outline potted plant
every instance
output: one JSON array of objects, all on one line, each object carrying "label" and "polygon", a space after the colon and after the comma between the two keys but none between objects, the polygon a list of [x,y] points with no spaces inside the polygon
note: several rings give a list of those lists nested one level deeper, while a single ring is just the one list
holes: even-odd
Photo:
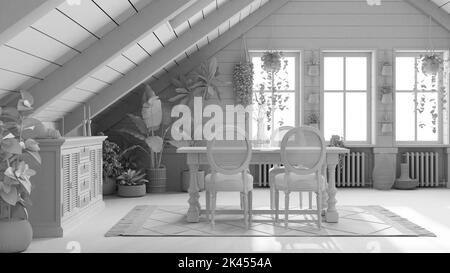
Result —
[{"label": "potted plant", "polygon": [[103,141],[103,195],[109,195],[115,193],[117,186],[116,179],[122,172],[122,166],[120,160],[120,155],[119,157],[120,150],[119,146],[115,143],[108,140]]},{"label": "potted plant", "polygon": [[8,107],[0,108],[0,168],[1,172],[0,176],[0,252],[21,252],[27,249],[32,239],[32,228],[28,220],[28,215],[26,206],[31,205],[31,196],[32,185],[30,179],[36,172],[29,167],[29,164],[34,163],[40,164],[41,160],[38,143],[33,139],[36,135],[35,127],[42,128],[40,121],[29,117],[32,112],[33,97],[29,93],[22,91],[16,108],[12,107]]},{"label": "potted plant", "polygon": [[318,129],[319,127],[320,118],[318,114],[316,113],[309,113],[308,117],[307,118],[307,124],[310,126]]},{"label": "potted plant", "polygon": [[426,75],[435,75],[439,72],[440,68],[443,63],[443,59],[439,55],[434,53],[429,53],[431,54],[422,55],[420,59],[421,63],[422,63],[421,68],[422,72]]},{"label": "potted plant", "polygon": [[129,169],[124,172],[119,176],[117,177],[118,183],[118,195],[122,197],[143,197],[146,193],[146,185],[149,181],[144,177],[147,175],[140,170],[138,171]]},{"label": "potted plant", "polygon": [[246,43],[244,36],[242,38],[242,45],[243,47],[241,55],[241,61],[234,66],[233,77],[233,85],[235,92],[236,103],[246,106],[252,104],[253,96],[253,74],[254,72],[253,67],[253,63],[251,62]]},{"label": "potted plant", "polygon": [[149,156],[150,165],[147,170],[148,180],[150,181],[147,187],[147,192],[166,192],[166,167],[162,164],[162,160],[164,144],[164,139],[170,128],[168,124],[171,120],[163,120],[163,111],[161,102],[158,96],[153,91],[150,86],[146,85],[146,89],[143,98],[144,103],[142,107],[141,116],[137,116],[132,114],[127,114],[135,126],[137,130],[128,128],[123,128],[118,131],[125,133],[146,144],[144,145],[134,145],[124,150],[124,154],[135,149],[139,149]]}]

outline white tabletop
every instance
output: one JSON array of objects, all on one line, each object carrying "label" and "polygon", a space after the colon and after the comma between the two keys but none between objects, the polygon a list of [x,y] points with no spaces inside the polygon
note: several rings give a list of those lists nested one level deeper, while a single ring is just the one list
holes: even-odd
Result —
[{"label": "white tabletop", "polygon": [[[207,151],[207,147],[205,146],[202,146],[198,147],[181,147],[177,149],[177,153],[206,153]],[[280,147],[252,147],[252,152],[255,153],[279,153],[280,151]],[[341,154],[342,153],[349,153],[349,149],[345,148],[337,147],[326,147],[327,153]],[[314,148],[312,148],[304,147],[305,150],[314,150]]]}]

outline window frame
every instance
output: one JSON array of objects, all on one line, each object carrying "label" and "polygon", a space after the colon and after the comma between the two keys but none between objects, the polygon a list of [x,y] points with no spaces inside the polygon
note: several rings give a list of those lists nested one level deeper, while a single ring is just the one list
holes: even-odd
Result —
[{"label": "window frame", "polygon": [[[295,67],[296,71],[295,76],[295,88],[284,92],[293,92],[295,96],[295,110],[294,108],[295,116],[295,127],[300,126],[302,119],[302,113],[303,109],[302,104],[302,81],[301,83],[302,77],[301,78],[302,68],[301,64],[302,62],[302,50],[294,50],[272,49],[274,50],[283,52],[284,56],[289,57],[295,57]],[[253,57],[261,57],[266,50],[249,50],[249,56],[251,61]]]},{"label": "window frame", "polygon": [[[407,51],[398,50],[394,51],[393,64],[393,110],[394,118],[393,123],[394,127],[393,134],[394,143],[399,146],[422,145],[439,145],[444,144],[444,136],[443,113],[443,106],[440,95],[441,95],[438,91],[428,90],[422,90],[417,88],[417,84],[416,79],[414,85],[416,89],[410,90],[397,90],[396,83],[397,85],[397,77],[396,73],[397,57],[418,57],[421,55],[426,54],[426,50],[409,50]],[[418,93],[430,93],[437,92],[438,96],[438,128],[437,126],[438,134],[438,139],[435,141],[417,140],[418,133],[417,127],[418,125],[417,120],[417,111],[414,111],[414,119],[415,127],[414,134],[414,140],[401,141],[397,140],[397,105],[397,92],[402,93],[413,93],[416,101],[418,97]],[[435,52],[441,54],[441,57],[444,57],[444,51],[437,51]],[[415,79],[417,78],[417,72],[415,72]]]},{"label": "window frame", "polygon": [[[320,114],[321,112],[320,121],[320,127],[323,133],[325,133],[325,123],[324,116],[325,112],[324,105],[324,98],[326,92],[343,94],[343,135],[346,145],[371,145],[373,142],[373,138],[372,134],[373,128],[372,120],[373,116],[372,109],[374,108],[372,104],[374,89],[374,61],[375,54],[373,50],[327,50],[321,52],[321,68],[320,77]],[[353,93],[366,93],[367,111],[366,122],[367,126],[366,139],[365,141],[350,141],[345,138],[346,132],[346,92]],[[346,64],[345,57],[367,57],[367,91],[359,90],[346,90]],[[344,57],[343,66],[343,90],[325,90],[324,78],[325,64],[324,59],[327,57]]]}]

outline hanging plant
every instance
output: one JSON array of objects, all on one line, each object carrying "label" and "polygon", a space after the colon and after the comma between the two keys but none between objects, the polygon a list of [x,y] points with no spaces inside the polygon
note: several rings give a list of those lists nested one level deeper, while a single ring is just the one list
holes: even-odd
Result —
[{"label": "hanging plant", "polygon": [[253,64],[250,62],[241,62],[236,64],[234,68],[233,77],[233,84],[235,92],[237,103],[241,104],[246,106],[252,103],[253,89]]},{"label": "hanging plant", "polygon": [[277,73],[281,68],[281,64],[282,52],[278,51],[268,51],[264,52],[261,58],[262,63],[262,67],[266,72],[270,72]]},{"label": "hanging plant", "polygon": [[421,60],[422,66],[421,64],[421,69],[424,74],[428,76],[432,76],[436,75],[439,71],[441,66],[443,63],[443,59],[437,54],[432,53],[432,54],[423,55],[421,56]]}]

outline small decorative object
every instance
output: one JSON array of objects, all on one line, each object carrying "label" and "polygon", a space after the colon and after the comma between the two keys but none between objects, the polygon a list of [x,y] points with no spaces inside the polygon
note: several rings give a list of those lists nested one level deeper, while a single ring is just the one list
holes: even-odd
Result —
[{"label": "small decorative object", "polygon": [[[16,107],[4,107],[0,108],[0,137],[1,141],[0,148],[0,169],[3,175],[0,184],[0,253],[9,252],[21,252],[27,249],[31,242],[33,233],[32,228],[28,220],[27,205],[31,205],[31,192],[32,186],[30,178],[37,173],[28,166],[33,161],[40,165],[41,158],[39,153],[40,149],[38,144],[34,139],[39,132],[45,128],[40,121],[30,117],[34,100],[30,93],[21,90],[21,95]],[[36,132],[35,127],[41,128]]]},{"label": "small decorative object", "polygon": [[318,104],[320,100],[319,95],[320,94],[314,93],[313,93],[309,95],[308,98],[308,103],[311,104]]},{"label": "small decorative object", "polygon": [[401,174],[399,178],[395,181],[394,186],[397,189],[407,190],[414,189],[418,186],[418,179],[414,180],[409,177],[409,164],[407,163],[402,163],[400,164],[401,170]]},{"label": "small decorative object", "polygon": [[[125,128],[120,129],[119,131],[130,135],[145,144],[144,148],[141,144],[131,146],[123,151],[122,156],[135,149],[139,149],[147,154],[150,159],[150,165],[147,171],[150,182],[146,190],[150,193],[154,185],[157,186],[158,192],[165,191],[166,174],[166,168],[162,164],[161,165],[164,145],[164,140],[170,128],[169,124],[170,120],[163,119],[163,112],[161,102],[159,98],[153,91],[150,86],[146,85],[146,89],[143,98],[144,103],[141,111],[142,117],[136,116],[132,114],[127,114],[135,126],[137,130],[133,129]],[[153,182],[152,178],[156,179]]]},{"label": "small decorative object", "polygon": [[264,71],[276,73],[281,69],[281,59],[283,55],[281,51],[265,51],[262,56],[261,58],[262,62],[262,67]]},{"label": "small decorative object", "polygon": [[392,123],[388,122],[390,123],[383,123],[382,126],[381,131],[383,134],[387,134],[392,133],[393,129],[392,127]]},{"label": "small decorative object", "polygon": [[138,171],[129,169],[124,172],[117,178],[118,182],[118,195],[122,197],[140,197],[146,195],[146,183],[148,183],[148,180],[144,178],[147,175],[140,170]]},{"label": "small decorative object", "polygon": [[317,64],[312,64],[308,66],[308,75],[314,77],[315,77],[319,76],[320,72],[319,65]]},{"label": "small decorative object", "polygon": [[316,113],[309,113],[308,117],[307,118],[307,124],[312,127],[314,127],[318,129],[319,127],[320,118],[318,114]]},{"label": "small decorative object", "polygon": [[391,76],[393,71],[392,69],[392,65],[389,63],[388,62],[384,62],[382,68],[381,75],[384,76]]},{"label": "small decorative object", "polygon": [[[334,147],[347,148],[345,145],[344,139],[338,135],[332,135],[329,142],[329,147]],[[340,154],[339,157],[339,168],[343,168],[344,166],[345,155],[344,154]]]},{"label": "small decorative object", "polygon": [[381,103],[384,104],[391,104],[392,102],[392,88],[389,86],[384,86],[380,88],[381,98]]},{"label": "small decorative object", "polygon": [[[187,192],[189,188],[190,184],[190,171],[188,170],[186,170],[182,172],[182,190],[183,192]],[[200,191],[204,190],[205,187],[204,182],[205,176],[205,172],[203,171],[197,171],[197,185]]]},{"label": "small decorative object", "polygon": [[120,148],[117,144],[106,139],[103,143],[103,195],[109,195],[115,193],[117,186],[116,179],[122,172],[122,166],[120,162]]},{"label": "small decorative object", "polygon": [[422,72],[426,75],[431,76],[435,75],[439,72],[440,68],[443,63],[443,59],[441,58],[439,54],[433,53],[429,53],[431,54],[422,55],[421,58],[421,64],[422,62],[421,68]]}]

